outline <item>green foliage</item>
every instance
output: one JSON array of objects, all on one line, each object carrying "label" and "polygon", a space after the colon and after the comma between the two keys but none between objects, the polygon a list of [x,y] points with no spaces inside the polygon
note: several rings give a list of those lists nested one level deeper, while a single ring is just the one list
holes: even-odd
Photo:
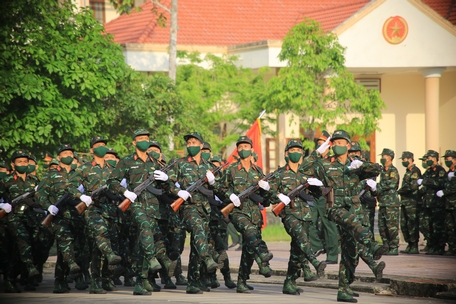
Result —
[{"label": "green foliage", "polygon": [[352,74],[347,71],[344,65],[344,49],[339,43],[336,36],[332,32],[325,33],[321,28],[320,24],[313,20],[308,19],[293,27],[284,38],[279,60],[287,62],[287,66],[280,69],[278,77],[271,78],[268,84],[268,89],[265,107],[269,112],[275,110],[281,113],[292,112],[299,117],[301,127],[307,134],[311,134],[311,140],[306,142],[306,148],[313,148],[313,138],[316,129],[343,128],[353,135],[366,136],[378,128],[378,121],[381,117],[381,111],[385,106],[379,95],[378,91],[367,91],[364,87],[355,83]]}]

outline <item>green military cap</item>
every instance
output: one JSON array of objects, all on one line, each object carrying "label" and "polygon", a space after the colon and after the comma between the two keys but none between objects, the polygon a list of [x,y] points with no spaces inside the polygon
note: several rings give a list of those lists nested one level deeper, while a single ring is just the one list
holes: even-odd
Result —
[{"label": "green military cap", "polygon": [[418,159],[421,160],[426,160],[428,155],[427,154],[426,152],[421,158]]},{"label": "green military cap", "polygon": [[107,152],[105,153],[110,154],[112,154],[116,156],[117,157],[118,157],[118,153],[112,148],[108,148]]},{"label": "green military cap", "polygon": [[33,160],[36,164],[37,162],[38,164],[37,159],[34,155],[30,153],[28,156],[29,160]]},{"label": "green military cap", "polygon": [[16,151],[12,154],[11,161],[14,161],[15,159],[24,157],[28,159],[29,155],[28,151],[24,150],[18,150]]},{"label": "green military cap", "polygon": [[193,138],[191,137],[198,139],[202,144],[204,141],[202,135],[198,132],[192,132],[184,136],[184,140],[187,141],[189,140],[187,139]]},{"label": "green military cap", "polygon": [[317,138],[317,140],[321,140],[326,141],[329,136],[330,138],[330,134],[325,130],[323,130],[321,135]]},{"label": "green military cap", "polygon": [[351,139],[349,135],[346,131],[342,130],[336,130],[333,134],[331,138],[331,141],[333,141],[337,139],[344,139],[348,141],[350,144],[351,140]]},{"label": "green military cap", "polygon": [[370,161],[370,151],[363,151],[361,152],[362,158],[363,158],[367,161]]},{"label": "green military cap", "polygon": [[90,142],[90,147],[92,148],[95,143],[102,142],[106,144],[107,144],[108,141],[101,136],[96,136],[92,138]]},{"label": "green military cap", "polygon": [[406,158],[412,158],[412,159],[414,158],[414,154],[411,152],[407,151],[403,151],[402,154],[401,159]]},{"label": "green military cap", "polygon": [[439,158],[439,153],[437,151],[433,150],[428,150],[426,154],[428,156]]},{"label": "green military cap", "polygon": [[60,164],[58,160],[55,158],[54,158],[50,161],[49,165],[59,165]]},{"label": "green military cap", "polygon": [[63,151],[68,150],[70,150],[74,152],[74,150],[70,144],[62,144],[58,149],[57,154],[59,154]]},{"label": "green military cap", "polygon": [[162,148],[160,143],[156,140],[150,140],[149,143],[149,147],[153,147],[152,146],[156,147],[160,149],[161,152],[162,150]]},{"label": "green military cap", "polygon": [[237,141],[236,143],[236,147],[237,146],[242,143],[247,143],[251,145],[252,147],[253,145],[252,140],[247,136],[240,136]]},{"label": "green military cap", "polygon": [[352,141],[351,144],[351,146],[349,150],[348,150],[349,152],[356,151],[361,151],[361,147],[359,143],[360,142],[354,141]]},{"label": "green military cap", "polygon": [[287,151],[291,148],[294,147],[298,147],[302,149],[303,145],[302,141],[298,139],[293,139],[289,140],[285,148],[285,151]]},{"label": "green military cap", "polygon": [[141,129],[138,129],[133,132],[132,139],[134,140],[137,136],[144,135],[148,135],[148,136],[150,135],[149,131],[145,130],[147,129],[139,128]]},{"label": "green military cap", "polygon": [[217,162],[221,163],[222,161],[221,157],[216,155],[211,158],[211,162]]},{"label": "green military cap", "polygon": [[393,150],[386,148],[384,148],[380,155],[387,155],[392,157],[393,159],[395,154]]},{"label": "green military cap", "polygon": [[456,158],[456,151],[454,150],[446,150],[444,155],[441,157],[451,157]]},{"label": "green military cap", "polygon": [[201,149],[207,149],[211,151],[212,151],[210,143],[206,142],[203,142],[203,148]]}]

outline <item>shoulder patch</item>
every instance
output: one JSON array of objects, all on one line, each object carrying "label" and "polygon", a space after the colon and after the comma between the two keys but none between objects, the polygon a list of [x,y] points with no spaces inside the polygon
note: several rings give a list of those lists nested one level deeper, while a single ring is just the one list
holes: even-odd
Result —
[{"label": "shoulder patch", "polygon": [[439,173],[439,177],[441,177],[445,176],[445,173],[447,173],[443,170],[442,169]]},{"label": "shoulder patch", "polygon": [[418,173],[416,172],[412,174],[411,177],[411,178],[416,179],[418,179]]},{"label": "shoulder patch", "polygon": [[392,171],[390,174],[390,177],[394,178],[394,176],[395,178],[397,174],[396,173],[396,172]]}]

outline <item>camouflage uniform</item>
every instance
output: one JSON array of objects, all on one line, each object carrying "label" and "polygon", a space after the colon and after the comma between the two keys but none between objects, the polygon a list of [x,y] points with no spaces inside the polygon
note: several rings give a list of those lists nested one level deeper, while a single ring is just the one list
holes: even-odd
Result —
[{"label": "camouflage uniform", "polygon": [[[456,177],[454,177],[455,171],[455,166],[450,166],[449,170],[446,175],[447,181],[446,179],[443,191],[443,197],[445,201],[445,227],[446,237],[448,244],[448,251],[443,254],[448,255],[456,255]],[[452,150],[446,150],[444,157],[450,156],[454,159],[456,159],[456,151]]]},{"label": "camouflage uniform", "polygon": [[[405,240],[408,244],[406,250],[400,252],[403,253],[418,253],[419,227],[417,206],[419,199],[419,188],[417,181],[421,176],[421,171],[414,163],[411,167],[407,167],[403,179],[401,188],[397,191],[400,196],[401,194],[401,230]],[[402,158],[413,158],[413,153],[406,151],[402,153]]]}]

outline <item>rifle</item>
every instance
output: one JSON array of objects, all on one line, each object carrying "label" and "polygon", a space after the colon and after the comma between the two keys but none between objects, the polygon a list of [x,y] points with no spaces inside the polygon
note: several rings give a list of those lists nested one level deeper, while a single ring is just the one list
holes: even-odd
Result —
[{"label": "rifle", "polygon": [[366,205],[367,207],[371,208],[375,207],[376,203],[376,199],[373,197],[367,197],[365,196],[366,192],[370,189],[370,186],[366,184],[364,188],[362,189],[358,195],[357,195],[361,202],[362,203]]},{"label": "rifle", "polygon": [[326,200],[326,205],[327,209],[333,207],[335,201],[334,194],[334,188],[332,187],[324,187],[322,190],[322,196],[324,196]]},{"label": "rifle", "polygon": [[[191,194],[202,187],[203,184],[207,182],[207,177],[205,176],[199,179],[186,189],[185,190]],[[179,197],[179,198],[174,201],[171,205],[171,206],[175,213],[179,210],[180,206],[184,203],[184,199],[183,199]],[[211,171],[214,175],[228,165],[228,163],[226,163]]]},{"label": "rifle", "polygon": [[[133,192],[139,197],[140,194],[146,189],[156,195],[162,195],[162,190],[151,187],[148,187],[154,182],[155,182],[154,174],[150,174],[141,184],[134,188]],[[128,209],[132,202],[127,198],[125,198],[118,206],[118,208],[122,210],[124,213]],[[172,166],[176,163],[178,159],[175,159],[175,160],[166,166],[162,167],[160,170],[166,173],[170,170]],[[160,192],[155,192],[155,190],[159,191]],[[164,163],[159,163],[162,164]]]},{"label": "rifle", "polygon": [[[11,201],[11,206],[12,208],[16,205],[20,203],[22,201],[34,195],[35,194],[35,190],[33,188],[33,190],[26,192],[23,194],[18,196]],[[0,212],[0,219],[1,219],[7,214],[5,210],[1,209]]]},{"label": "rifle", "polygon": [[[307,183],[302,183],[300,184],[288,193],[287,195],[290,199],[290,201],[293,201],[300,193],[303,189],[309,186],[310,185],[306,182]],[[272,210],[275,216],[278,216],[282,210],[283,210],[286,205],[282,202],[281,202],[275,206]]]},{"label": "rifle", "polygon": [[[92,192],[91,197],[93,199],[99,197],[102,193],[103,192],[107,189],[107,185],[102,185],[104,186],[100,187]],[[87,207],[87,205],[83,202],[81,202],[74,207],[78,210],[78,214],[82,214],[82,213]]]},{"label": "rifle", "polygon": [[[46,217],[42,222],[41,224],[46,227],[49,227],[54,217],[55,216],[49,213]],[[67,193],[66,193],[53,205],[57,207],[58,207],[62,204],[68,199],[70,198],[70,195]]]},{"label": "rifle", "polygon": [[[240,193],[238,196],[241,201],[248,197],[259,189],[259,187],[258,183],[254,183],[256,184],[252,185]],[[225,218],[229,216],[229,215],[235,207],[233,203],[231,202],[225,207],[221,210],[221,211]],[[267,181],[273,177],[274,177],[278,170],[270,173],[262,178],[261,180],[266,181]]]}]

